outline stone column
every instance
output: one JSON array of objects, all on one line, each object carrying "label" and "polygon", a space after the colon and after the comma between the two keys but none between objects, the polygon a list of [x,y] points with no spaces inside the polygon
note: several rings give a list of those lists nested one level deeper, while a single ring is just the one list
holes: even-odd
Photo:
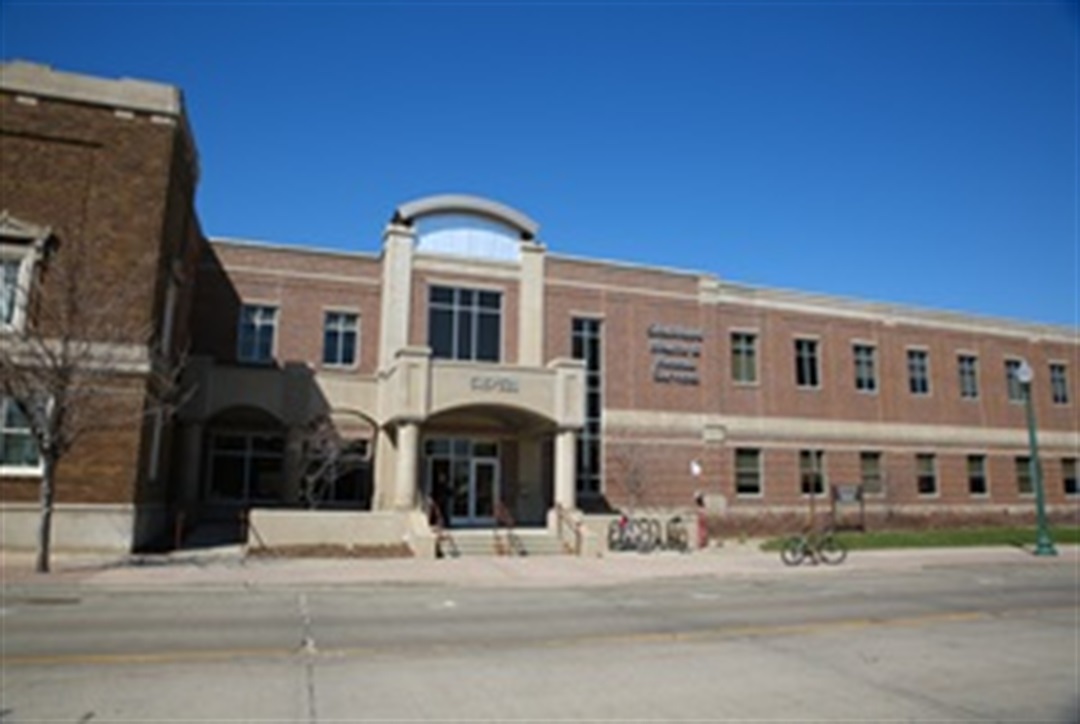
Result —
[{"label": "stone column", "polygon": [[564,428],[556,432],[554,469],[554,502],[556,506],[561,505],[565,510],[576,510],[576,459],[577,433],[575,428]]},{"label": "stone column", "polygon": [[397,459],[394,503],[394,508],[400,510],[411,510],[416,507],[417,497],[417,488],[419,424],[414,421],[403,421],[398,425],[397,434]]},{"label": "stone column", "polygon": [[522,366],[538,367],[543,365],[544,321],[545,317],[544,302],[544,274],[545,246],[536,242],[521,242],[521,268],[519,302],[519,318],[518,331],[519,341],[518,364]]},{"label": "stone column", "polygon": [[390,224],[384,233],[379,354],[379,370],[386,370],[393,364],[397,351],[408,345],[410,313],[412,258],[416,234],[409,227],[398,224]]}]

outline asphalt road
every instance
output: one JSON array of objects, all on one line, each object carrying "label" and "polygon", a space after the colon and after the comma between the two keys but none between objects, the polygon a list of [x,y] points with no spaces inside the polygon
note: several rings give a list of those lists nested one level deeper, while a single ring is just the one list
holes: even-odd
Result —
[{"label": "asphalt road", "polygon": [[778,575],[745,579],[688,578],[589,588],[457,588],[435,585],[386,585],[121,591],[80,587],[6,588],[0,612],[2,659],[0,722],[207,721],[328,721],[693,720],[780,719],[784,720],[1076,722],[1080,697],[1080,614],[1075,567],[997,564],[823,577]]}]

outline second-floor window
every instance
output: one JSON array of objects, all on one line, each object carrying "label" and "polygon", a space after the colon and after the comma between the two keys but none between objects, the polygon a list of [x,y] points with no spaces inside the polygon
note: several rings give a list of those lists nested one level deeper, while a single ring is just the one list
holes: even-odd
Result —
[{"label": "second-floor window", "polygon": [[876,361],[876,349],[873,345],[855,344],[853,348],[855,371],[855,389],[862,392],[875,392],[877,388]]},{"label": "second-floor window", "polygon": [[266,305],[244,304],[241,309],[238,334],[238,360],[247,363],[270,363],[274,357],[274,343],[277,321],[277,307]]},{"label": "second-floor window", "polygon": [[819,344],[817,340],[804,338],[795,340],[796,383],[798,387],[815,388],[820,387],[819,360]]},{"label": "second-floor window", "polygon": [[733,381],[737,383],[750,384],[757,382],[757,337],[754,333],[742,332],[733,332],[731,336],[732,374]]},{"label": "second-floor window", "polygon": [[929,352],[921,349],[909,349],[907,353],[909,386],[910,393],[916,395],[928,395],[930,391],[929,360]]},{"label": "second-floor window", "polygon": [[978,389],[978,359],[973,355],[962,355],[958,355],[958,367],[960,391],[961,398],[966,399],[977,399],[979,394]]},{"label": "second-floor window", "polygon": [[1055,363],[1051,363],[1049,367],[1050,375],[1050,381],[1052,400],[1054,404],[1065,405],[1069,403],[1068,384],[1065,364]]},{"label": "second-floor window", "polygon": [[496,291],[437,286],[432,286],[429,291],[429,322],[428,337],[433,357],[445,359],[498,362],[501,354],[501,308],[502,294]]},{"label": "second-floor window", "polygon": [[1005,366],[1007,393],[1009,401],[1020,403],[1024,402],[1025,398],[1023,387],[1018,377],[1018,373],[1021,367],[1021,361],[1017,359],[1009,359],[1005,361]]},{"label": "second-floor window", "polygon": [[324,324],[323,364],[330,366],[341,366],[346,367],[355,365],[357,360],[359,314],[344,312],[325,312]]},{"label": "second-floor window", "polygon": [[0,257],[0,328],[5,328],[15,326],[17,304],[19,300],[19,281],[21,266],[21,259],[6,257]]}]

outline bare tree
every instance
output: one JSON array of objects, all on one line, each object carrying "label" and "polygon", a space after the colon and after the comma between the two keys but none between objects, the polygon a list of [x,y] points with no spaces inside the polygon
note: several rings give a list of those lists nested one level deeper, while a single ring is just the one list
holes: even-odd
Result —
[{"label": "bare tree", "polygon": [[302,441],[303,453],[301,479],[301,499],[310,508],[317,508],[326,498],[331,488],[337,480],[368,465],[370,460],[370,449],[363,441],[344,437],[339,426],[335,424],[332,412],[314,419],[302,430]]},{"label": "bare tree", "polygon": [[[53,241],[26,281],[7,295],[24,309],[22,323],[4,331],[0,344],[0,392],[14,403],[26,420],[42,466],[39,495],[40,507],[36,565],[37,572],[49,572],[57,469],[79,439],[89,431],[113,425],[138,423],[143,415],[160,415],[178,405],[180,362],[168,359],[154,335],[153,319],[155,280],[159,278],[158,258],[147,254],[133,262],[119,258],[116,250],[92,243],[64,244]],[[123,270],[112,276],[101,271],[109,268]],[[132,412],[132,394],[141,401]]]}]

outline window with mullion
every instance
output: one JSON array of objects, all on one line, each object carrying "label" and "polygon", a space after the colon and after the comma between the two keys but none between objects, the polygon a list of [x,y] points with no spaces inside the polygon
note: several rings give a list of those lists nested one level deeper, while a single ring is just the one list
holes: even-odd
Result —
[{"label": "window with mullion", "polygon": [[929,358],[929,352],[921,349],[911,349],[907,351],[909,386],[910,394],[922,396],[929,395],[930,391]]},{"label": "window with mullion", "polygon": [[1068,387],[1066,365],[1059,363],[1052,363],[1049,365],[1050,377],[1050,382],[1052,402],[1057,405],[1067,405],[1069,401]]},{"label": "window with mullion", "polygon": [[969,494],[975,496],[984,496],[988,494],[988,489],[986,473],[986,459],[984,455],[969,455],[967,459],[967,466]]},{"label": "window with mullion", "polygon": [[0,467],[6,468],[35,470],[39,468],[41,463],[36,442],[31,431],[30,424],[13,399],[6,397],[0,397]]},{"label": "window with mullion", "polygon": [[593,495],[601,493],[602,467],[602,351],[601,320],[588,318],[573,318],[571,326],[571,349],[573,358],[583,360],[586,366],[585,403],[585,426],[579,435],[576,459],[576,489],[580,494]]},{"label": "window with mullion", "polygon": [[800,338],[795,340],[796,383],[799,388],[816,388],[820,386],[819,365],[819,342],[815,339]]},{"label": "window with mullion", "polygon": [[762,496],[761,453],[760,449],[740,448],[735,451],[735,492],[738,497],[758,497]]},{"label": "window with mullion", "polygon": [[241,309],[238,334],[238,358],[241,362],[260,363],[267,363],[273,360],[274,341],[277,319],[277,308],[269,305],[244,304]]},{"label": "window with mullion", "polygon": [[861,392],[877,392],[876,360],[876,349],[873,345],[861,344],[855,344],[853,348],[855,371],[855,388]]},{"label": "window with mullion", "polygon": [[358,315],[354,313],[340,312],[326,312],[324,319],[324,339],[323,364],[331,366],[350,366],[355,365],[357,357]]},{"label": "window with mullion", "polygon": [[978,362],[977,357],[970,355],[960,355],[958,358],[958,363],[960,387],[960,394],[962,399],[977,399],[979,394],[978,391]]},{"label": "window with mullion", "polygon": [[921,496],[935,496],[938,492],[936,470],[936,459],[934,454],[918,454],[916,457],[916,473],[918,494]]},{"label": "window with mullion", "polygon": [[429,291],[429,325],[428,340],[434,358],[475,361],[498,362],[501,357],[501,292],[438,286],[432,286]]},{"label": "window with mullion", "polygon": [[752,384],[757,382],[757,335],[747,332],[732,332],[731,337],[731,350],[732,378],[734,382],[744,384]]},{"label": "window with mullion", "polygon": [[800,485],[802,494],[808,496],[816,496],[824,494],[825,490],[824,481],[824,450],[803,450],[799,452],[800,474]]},{"label": "window with mullion", "polygon": [[0,327],[14,326],[16,308],[19,297],[19,292],[18,288],[21,265],[21,259],[0,257]]}]

